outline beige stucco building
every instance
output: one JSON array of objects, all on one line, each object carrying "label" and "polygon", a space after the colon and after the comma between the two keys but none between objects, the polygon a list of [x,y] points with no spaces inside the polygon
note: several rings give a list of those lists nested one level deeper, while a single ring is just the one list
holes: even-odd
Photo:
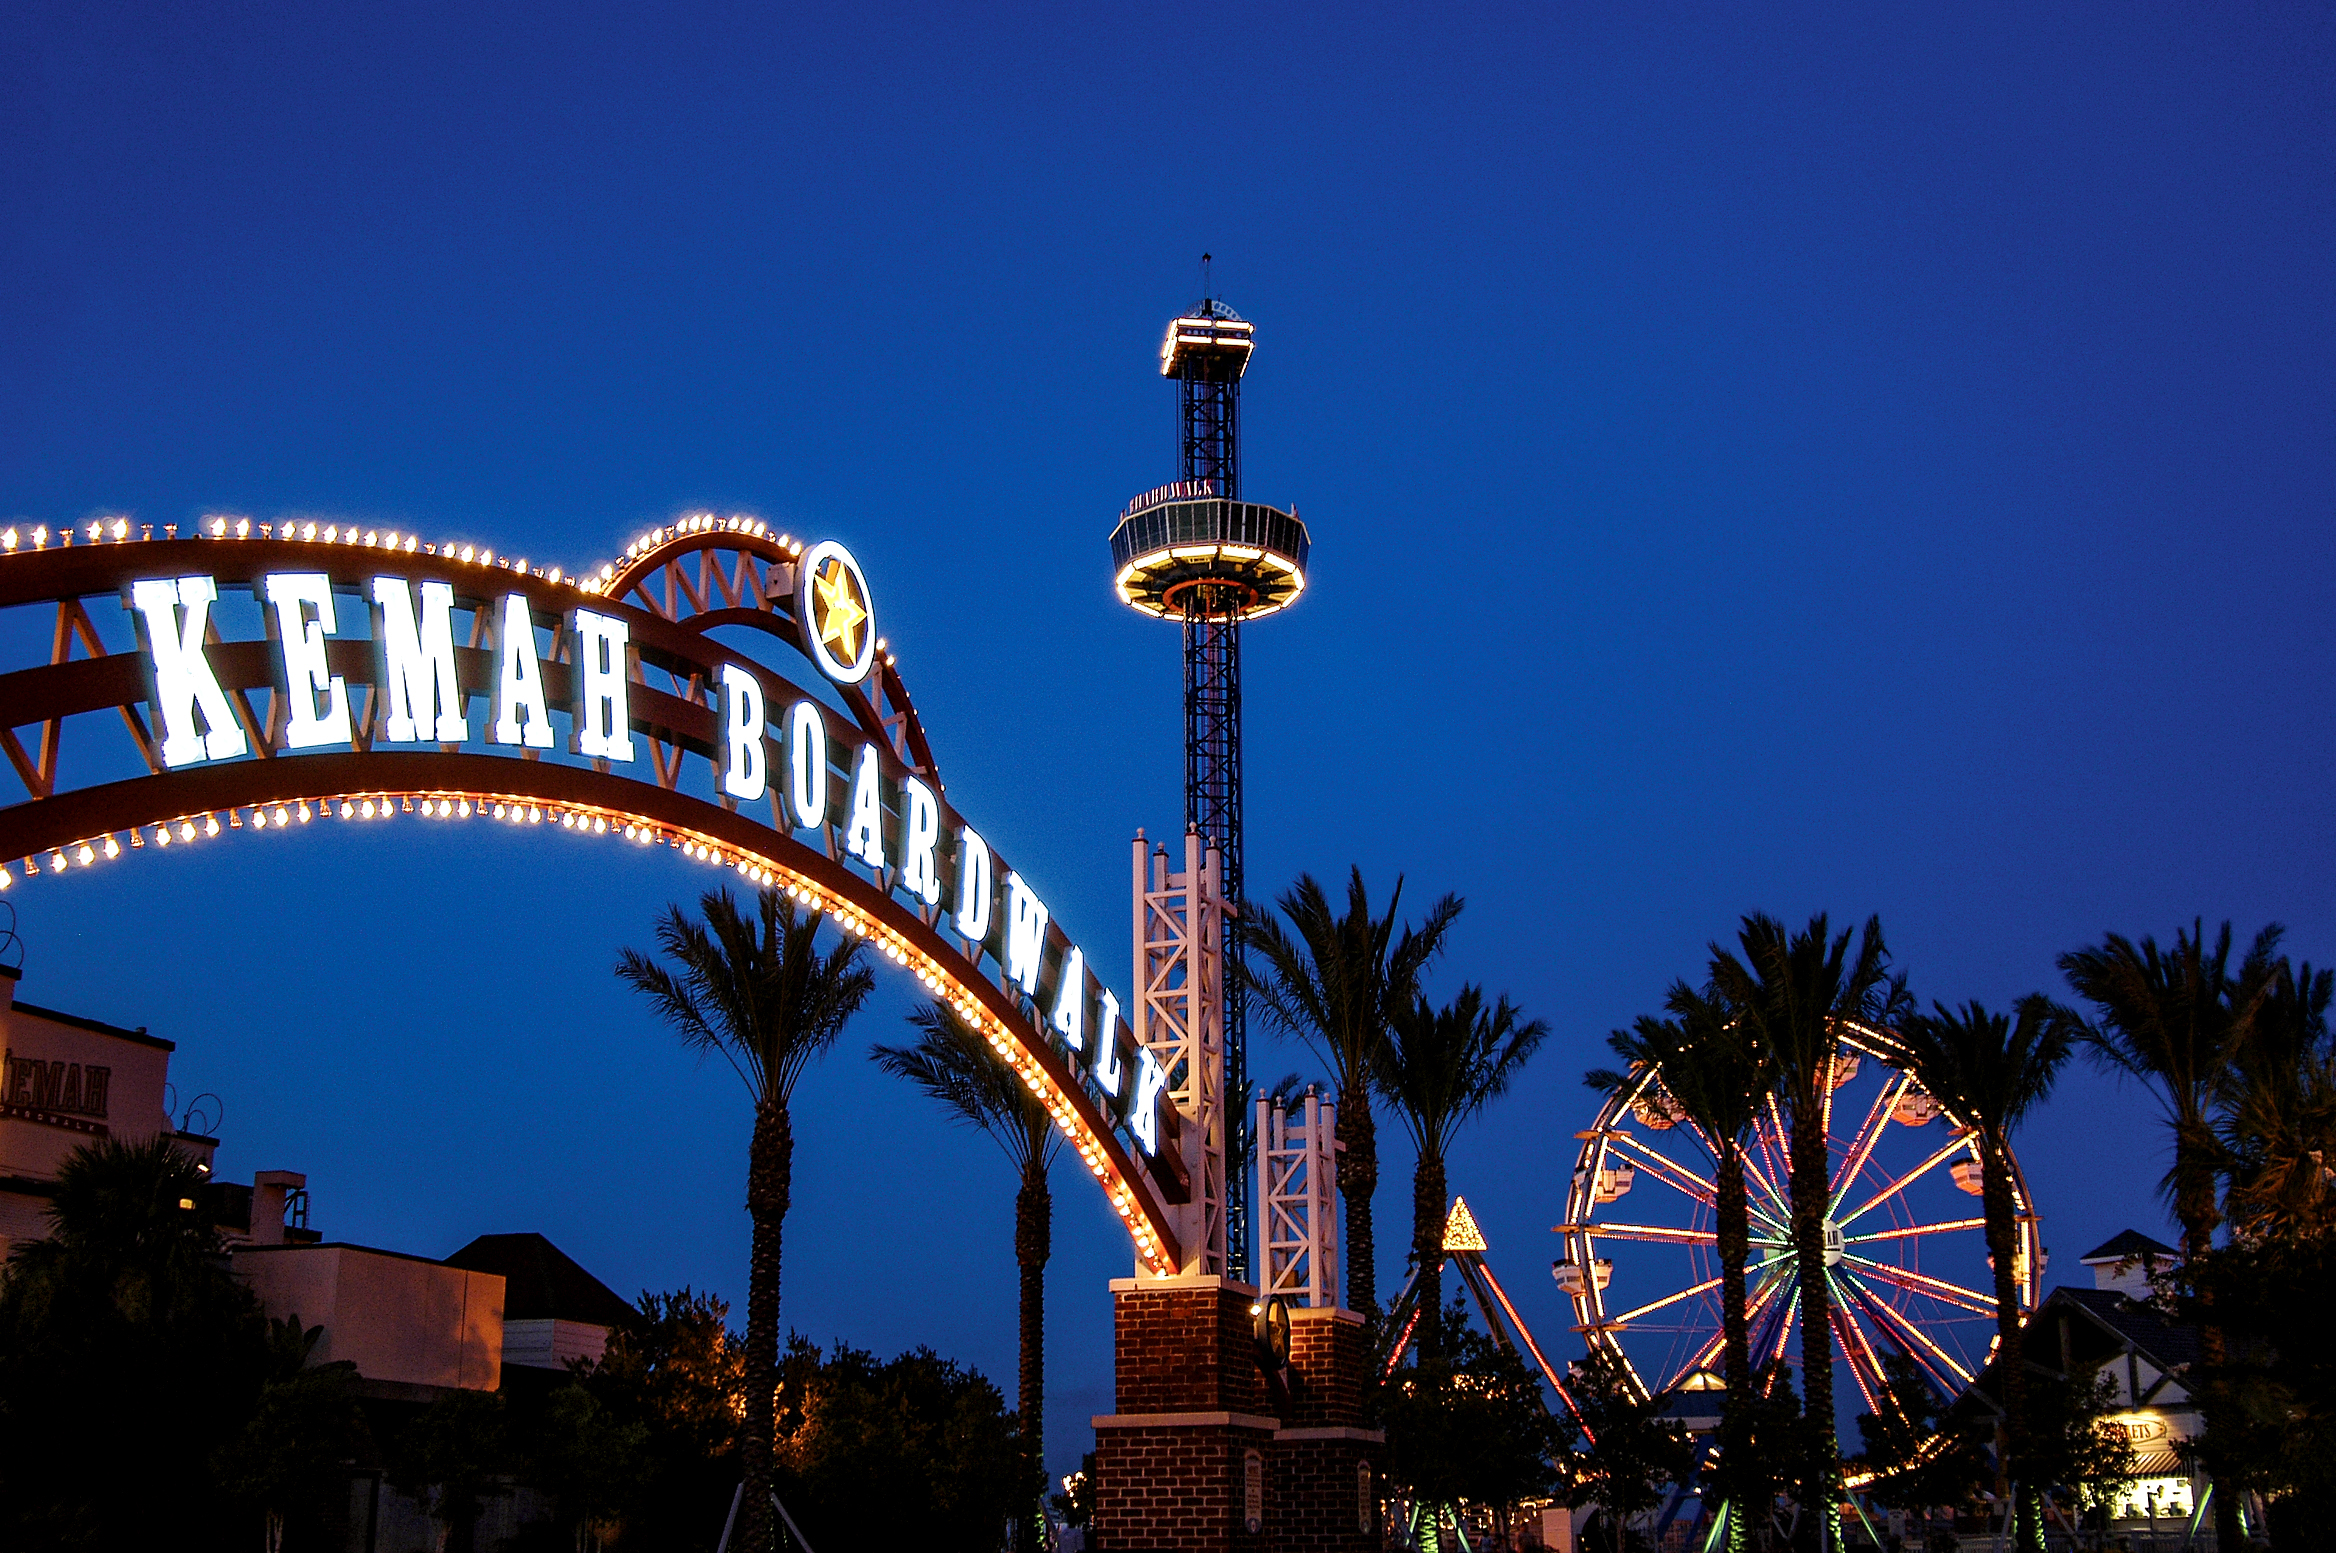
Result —
[{"label": "beige stucco building", "polygon": [[0,965],[0,1137],[0,1255],[19,1241],[46,1238],[46,1211],[60,1165],[75,1148],[106,1137],[141,1143],[161,1134],[171,1135],[208,1173],[217,1139],[179,1129],[165,1106],[172,1042],[150,1034],[19,1001],[20,970]]}]

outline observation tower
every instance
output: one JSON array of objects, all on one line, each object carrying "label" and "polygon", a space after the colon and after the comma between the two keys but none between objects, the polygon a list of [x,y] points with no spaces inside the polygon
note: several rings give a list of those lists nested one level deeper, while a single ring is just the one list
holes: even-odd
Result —
[{"label": "observation tower", "polygon": [[[1181,477],[1128,503],[1110,539],[1117,592],[1130,608],[1181,624],[1183,633],[1186,824],[1221,855],[1221,898],[1237,905],[1243,898],[1240,642],[1242,623],[1286,608],[1303,591],[1310,536],[1296,512],[1241,500],[1239,389],[1253,350],[1253,325],[1216,298],[1206,297],[1168,324],[1160,349],[1160,373],[1178,384]],[[1241,1125],[1246,1078],[1245,1001],[1240,977],[1241,939],[1238,923],[1228,920],[1222,987],[1223,1084],[1229,1121]],[[1248,1281],[1248,1173],[1231,1170],[1226,1178],[1225,1225],[1230,1270]]]}]

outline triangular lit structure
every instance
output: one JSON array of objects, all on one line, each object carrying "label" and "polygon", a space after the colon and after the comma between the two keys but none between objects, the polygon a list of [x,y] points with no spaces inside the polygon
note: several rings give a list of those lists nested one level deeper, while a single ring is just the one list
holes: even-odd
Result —
[{"label": "triangular lit structure", "polygon": [[[1509,1350],[1529,1355],[1552,1390],[1578,1420],[1579,1412],[1563,1382],[1542,1351],[1486,1261],[1487,1241],[1463,1198],[1454,1196],[1441,1241],[1446,1265],[1454,1266],[1474,1299],[1494,1340]],[[1385,1330],[1395,1337],[1381,1355],[1381,1377],[1391,1375],[1413,1343],[1418,1322],[1421,1274],[1416,1267],[1389,1309]]]},{"label": "triangular lit structure", "polygon": [[1442,1244],[1447,1255],[1456,1252],[1484,1253],[1489,1247],[1463,1198],[1455,1196],[1444,1230]]}]

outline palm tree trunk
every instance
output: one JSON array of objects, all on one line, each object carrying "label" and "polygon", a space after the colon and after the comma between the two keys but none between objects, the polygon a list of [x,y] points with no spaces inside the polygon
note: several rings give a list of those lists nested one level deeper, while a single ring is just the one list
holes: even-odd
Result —
[{"label": "palm tree trunk", "polygon": [[1839,1468],[1834,1401],[1830,1291],[1824,1254],[1829,1201],[1829,1158],[1822,1110],[1828,1074],[1822,1066],[1806,1078],[1808,1092],[1797,1098],[1791,1123],[1790,1194],[1800,1301],[1804,1444],[1795,1545],[1807,1553],[1831,1553],[1839,1544],[1835,1484]]},{"label": "palm tree trunk", "polygon": [[[2203,1119],[2176,1126],[2176,1215],[2182,1226],[2186,1265],[2199,1266],[2212,1253],[2214,1232],[2222,1217],[2216,1203],[2213,1170],[2214,1140]],[[2207,1372],[2206,1383],[2193,1388],[2211,1437],[2218,1417],[2224,1413],[2220,1371],[2226,1359],[2225,1335],[2211,1313],[2211,1295],[2201,1298],[2205,1318],[2199,1325],[2200,1367]],[[2244,1546],[2237,1494],[2225,1491],[2213,1495],[2213,1518],[2217,1546],[2221,1553],[2233,1553]]]},{"label": "palm tree trunk", "polygon": [[1378,1178],[1375,1132],[1368,1088],[1358,1084],[1341,1088],[1335,1136],[1343,1148],[1336,1165],[1339,1190],[1346,1207],[1346,1288],[1348,1308],[1367,1315],[1375,1314],[1375,1250],[1371,1202]]},{"label": "palm tree trunk", "polygon": [[766,1100],[758,1104],[751,1142],[747,1205],[752,1227],[745,1351],[745,1431],[741,1451],[744,1483],[738,1544],[743,1553],[766,1553],[772,1545],[771,1468],[775,1431],[774,1405],[781,1298],[782,1230],[791,1192],[791,1117],[782,1105]]},{"label": "palm tree trunk", "polygon": [[1421,1149],[1414,1171],[1412,1253],[1417,1274],[1418,1351],[1422,1360],[1442,1356],[1441,1305],[1442,1224],[1447,1179],[1445,1165],[1440,1153],[1431,1147]]},{"label": "palm tree trunk", "polygon": [[2041,1498],[2028,1473],[2031,1452],[2027,1424],[2027,1382],[2016,1272],[2015,1217],[2007,1150],[2002,1138],[1983,1138],[1981,1156],[1983,1164],[1982,1187],[1985,1238],[1993,1265],[1994,1286],[2007,1460],[2004,1473],[2015,1489],[2015,1547],[2042,1550]]},{"label": "palm tree trunk", "polygon": [[1720,1488],[1729,1517],[1726,1535],[1727,1553],[1743,1553],[1748,1544],[1747,1517],[1750,1511],[1732,1468],[1743,1463],[1746,1418],[1752,1402],[1752,1380],[1749,1353],[1746,1270],[1749,1254],[1749,1210],[1745,1161],[1738,1141],[1722,1139],[1716,1179],[1716,1248],[1721,1264],[1724,1402],[1721,1439]]},{"label": "palm tree trunk", "polygon": [[[1016,1198],[1015,1248],[1019,1266],[1020,1332],[1018,1412],[1029,1490],[1034,1498],[1042,1494],[1044,1465],[1044,1272],[1051,1253],[1051,1197],[1047,1185],[1042,1152],[1034,1149]],[[1036,1504],[1016,1505],[1017,1545],[1029,1546],[1033,1536]]]}]

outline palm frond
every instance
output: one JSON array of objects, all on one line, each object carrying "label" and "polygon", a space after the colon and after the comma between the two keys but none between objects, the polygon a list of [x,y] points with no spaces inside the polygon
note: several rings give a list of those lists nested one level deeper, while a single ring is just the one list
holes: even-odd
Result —
[{"label": "palm frond", "polygon": [[1398,878],[1383,915],[1374,915],[1360,868],[1351,868],[1343,914],[1333,907],[1320,881],[1305,873],[1276,901],[1280,917],[1254,911],[1243,932],[1251,954],[1242,975],[1265,1022],[1306,1045],[1342,1092],[1370,1089],[1390,1011],[1412,1000],[1421,972],[1441,951],[1443,939],[1463,907],[1458,897],[1447,895],[1430,907],[1426,920],[1397,934],[1403,881]]},{"label": "palm frond", "polygon": [[1487,1008],[1481,986],[1464,985],[1451,1003],[1439,1008],[1420,996],[1391,1017],[1390,1036],[1378,1076],[1379,1085],[1419,1149],[1440,1158],[1463,1123],[1508,1090],[1517,1074],[1550,1033],[1546,1020],[1527,1020],[1505,995]]},{"label": "palm frond", "polygon": [[759,890],[753,917],[726,888],[704,893],[695,919],[668,905],[653,929],[661,959],[627,947],[619,952],[616,975],[646,997],[659,1017],[694,1049],[719,1051],[730,1062],[758,1104],[786,1105],[807,1064],[828,1049],[874,989],[874,976],[863,941],[842,935],[825,954],[817,946],[824,915],[803,909],[778,889]]},{"label": "palm frond", "polygon": [[954,1122],[976,1128],[996,1142],[1025,1177],[1044,1174],[1060,1146],[1061,1136],[1044,1106],[986,1040],[947,1003],[937,999],[911,1010],[907,1020],[920,1034],[913,1046],[874,1045],[870,1054],[882,1070],[913,1083],[944,1108]]}]

